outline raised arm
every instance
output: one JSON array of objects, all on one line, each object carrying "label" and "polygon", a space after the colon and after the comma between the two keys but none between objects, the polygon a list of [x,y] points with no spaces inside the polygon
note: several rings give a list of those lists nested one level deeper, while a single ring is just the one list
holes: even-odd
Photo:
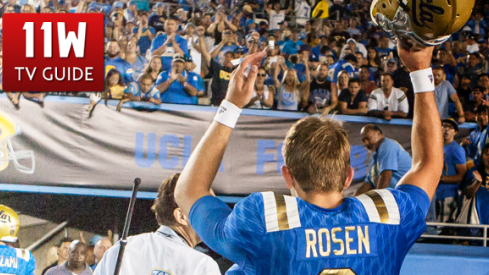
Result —
[{"label": "raised arm", "polygon": [[[211,195],[210,190],[212,183],[220,165],[232,131],[232,128],[214,120],[191,155],[185,167],[182,172],[175,190],[175,200],[186,216],[188,216],[192,205],[200,198],[206,196]],[[246,57],[240,65],[233,71],[228,88],[226,98],[222,105],[228,104],[226,107],[221,107],[220,111],[216,117],[224,115],[237,121],[240,111],[250,100],[253,92],[253,88],[261,60],[266,56],[266,52],[261,52]],[[248,77],[245,77],[245,71],[251,65]]]},{"label": "raised arm", "polygon": [[[404,177],[400,180],[399,184],[408,184],[416,186],[424,190],[430,199],[433,197],[440,179],[443,166],[443,143],[440,122],[440,118],[435,100],[434,91],[434,85],[430,83],[430,76],[431,72],[430,65],[432,57],[433,47],[428,47],[422,48],[418,47],[406,48],[399,38],[398,45],[398,49],[399,55],[403,63],[411,73],[411,76],[416,75],[412,79],[415,90],[414,116],[412,126],[411,145],[412,143],[412,167]],[[430,91],[426,92],[419,92],[425,90],[428,85]]]}]

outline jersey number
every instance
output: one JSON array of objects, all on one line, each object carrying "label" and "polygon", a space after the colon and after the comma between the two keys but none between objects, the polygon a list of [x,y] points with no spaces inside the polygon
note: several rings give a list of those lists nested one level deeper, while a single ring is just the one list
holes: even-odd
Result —
[{"label": "jersey number", "polygon": [[350,268],[342,268],[340,269],[324,269],[317,275],[356,275],[355,271],[354,273]]}]

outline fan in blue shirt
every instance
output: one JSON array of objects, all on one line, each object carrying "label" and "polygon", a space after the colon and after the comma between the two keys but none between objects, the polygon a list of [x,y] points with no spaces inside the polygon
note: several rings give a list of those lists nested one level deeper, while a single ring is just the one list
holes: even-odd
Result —
[{"label": "fan in blue shirt", "polygon": [[120,47],[117,41],[110,41],[107,45],[107,54],[105,57],[105,74],[107,74],[111,69],[115,69],[121,73],[123,80],[126,84],[133,81],[133,75],[134,71],[130,64],[124,60],[119,56],[120,52]]},{"label": "fan in blue shirt", "polygon": [[162,72],[157,79],[155,85],[160,92],[162,102],[168,103],[189,104],[197,104],[197,90],[196,88],[198,80],[194,80],[184,69],[185,65],[185,60],[182,55],[176,54],[173,59],[171,70]]},{"label": "fan in blue shirt", "polygon": [[162,60],[162,69],[168,71],[171,69],[171,66],[173,55],[177,53],[181,55],[188,53],[188,48],[187,41],[176,33],[178,29],[177,21],[173,18],[168,18],[165,23],[165,29],[166,33],[159,35],[153,39],[151,46],[152,55],[160,55]]},{"label": "fan in blue shirt", "polygon": [[145,74],[140,76],[138,82],[134,82],[129,84],[124,93],[128,95],[129,99],[133,101],[139,101],[150,102],[156,104],[161,104],[160,94],[158,90],[153,86],[153,80],[151,74]]}]

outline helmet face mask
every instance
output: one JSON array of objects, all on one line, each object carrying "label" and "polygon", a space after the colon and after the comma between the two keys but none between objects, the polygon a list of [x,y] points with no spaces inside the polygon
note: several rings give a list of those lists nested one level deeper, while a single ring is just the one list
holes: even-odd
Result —
[{"label": "helmet face mask", "polygon": [[[34,152],[31,150],[15,151],[11,141],[11,138],[15,137],[21,133],[20,127],[15,124],[12,119],[5,114],[0,113],[0,125],[1,129],[0,136],[0,172],[6,169],[10,162],[12,161],[16,170],[22,173],[33,174],[35,169],[35,161]],[[18,160],[25,160],[30,164],[24,165]]]},{"label": "helmet face mask", "polygon": [[412,30],[410,17],[404,10],[400,5],[397,11],[394,16],[394,20],[389,20],[386,16],[381,13],[376,13],[373,21],[385,31],[390,34],[396,37],[404,37],[412,39],[421,44],[427,46],[433,46],[441,44],[449,39],[450,35],[431,40],[425,40],[420,37]]},{"label": "helmet face mask", "polygon": [[459,30],[467,21],[470,17],[475,0],[378,0],[374,0],[371,5],[370,11],[371,17],[375,24],[381,27],[390,34],[399,38],[403,37],[411,39],[424,46],[432,46],[441,44],[450,38],[451,34]]}]

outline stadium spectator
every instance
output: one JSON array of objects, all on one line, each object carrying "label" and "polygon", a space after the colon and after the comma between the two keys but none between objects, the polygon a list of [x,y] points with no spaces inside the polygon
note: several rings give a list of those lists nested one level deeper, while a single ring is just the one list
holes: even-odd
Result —
[{"label": "stadium spectator", "polygon": [[280,28],[279,26],[279,22],[283,22],[285,20],[285,16],[291,12],[292,10],[292,5],[289,5],[289,8],[285,10],[281,10],[281,5],[278,1],[273,4],[273,10],[272,8],[272,4],[270,3],[265,7],[265,11],[267,12],[269,16],[269,21],[268,19],[269,25],[269,29],[272,30],[276,30]]},{"label": "stadium spectator", "polygon": [[479,164],[482,152],[482,148],[487,142],[487,129],[489,118],[489,110],[487,106],[484,105],[476,109],[476,114],[477,128],[470,133],[469,137],[464,138],[460,144],[465,148],[466,156],[473,160],[475,167]]},{"label": "stadium spectator", "polygon": [[478,86],[477,86],[472,89],[472,100],[468,101],[464,106],[464,112],[466,120],[471,122],[476,121],[476,115],[475,117],[476,109],[478,108],[483,105],[484,105],[484,95],[482,91],[482,87]]},{"label": "stadium spectator", "polygon": [[178,27],[178,22],[176,18],[172,17],[165,20],[165,33],[157,36],[152,40],[151,49],[152,55],[157,55],[161,56],[162,62],[162,67],[165,72],[171,69],[171,64],[174,54],[178,54],[183,55],[188,52],[188,47],[187,42],[184,38],[180,37],[177,33]]},{"label": "stadium spectator", "polygon": [[249,108],[260,109],[270,109],[273,105],[274,101],[275,87],[266,85],[265,81],[268,75],[266,70],[261,66],[258,70],[257,78],[256,78],[254,86],[254,92],[250,101],[245,107]]},{"label": "stadium spectator", "polygon": [[397,69],[397,63],[395,59],[388,59],[386,63],[385,64],[383,71],[392,75]]},{"label": "stadium spectator", "polygon": [[374,78],[378,73],[378,71],[382,69],[381,64],[381,60],[378,52],[376,48],[371,47],[369,48],[368,49],[368,54],[367,63],[369,67],[369,68],[374,75]]},{"label": "stadium spectator", "polygon": [[409,111],[409,107],[407,99],[405,93],[401,90],[393,87],[393,80],[391,75],[387,73],[383,73],[381,77],[381,87],[373,91],[370,96],[368,103],[368,108],[369,110],[368,115],[376,117],[380,117],[385,119],[389,121],[394,117],[399,117],[403,118],[407,117]]},{"label": "stadium spectator", "polygon": [[184,29],[186,34],[182,37],[187,40],[187,44],[189,49],[189,53],[191,57],[192,61],[195,65],[193,72],[200,75],[202,68],[201,63],[202,65],[202,56],[200,47],[203,46],[205,47],[205,42],[204,38],[205,30],[203,26],[199,26],[199,32],[197,32],[197,27],[192,23],[187,23]]},{"label": "stadium spectator", "polygon": [[44,274],[49,275],[71,275],[75,274],[80,275],[90,275],[93,273],[92,270],[85,261],[86,257],[86,252],[88,248],[88,245],[78,240],[74,240],[70,245],[69,250],[69,255],[68,260],[64,263],[60,265],[51,268]]},{"label": "stadium spectator", "polygon": [[471,32],[466,36],[466,40],[464,43],[466,51],[467,52],[470,54],[477,53],[479,52],[479,46],[476,41],[476,36],[475,34]]},{"label": "stadium spectator", "polygon": [[478,84],[483,90],[484,95],[484,99],[487,100],[489,99],[489,74],[487,73],[486,73],[478,76]]},{"label": "stadium spectator", "polygon": [[200,75],[200,70],[198,74],[195,71],[196,64],[194,62],[192,58],[192,56],[188,54],[184,56],[185,64],[184,68],[188,75],[187,79],[193,84],[197,91],[197,96],[201,96],[205,95],[205,91],[204,84],[202,77]]},{"label": "stadium spectator", "polygon": [[[121,274],[160,274],[164,269],[166,273],[175,274],[203,274],[214,275],[221,274],[218,265],[208,256],[194,249],[195,246],[201,242],[201,240],[189,223],[188,218],[182,211],[174,200],[174,191],[180,174],[175,174],[169,178],[165,179],[158,189],[158,194],[151,209],[152,209],[159,226],[156,232],[148,233],[132,236],[128,238],[123,260],[121,266]],[[94,275],[105,275],[114,274],[115,267],[121,243],[117,242],[114,246],[107,250],[102,260],[98,265],[95,271]]]},{"label": "stadium spectator", "polygon": [[298,111],[306,106],[308,101],[307,97],[309,93],[309,86],[311,82],[310,77],[307,61],[306,59],[306,80],[300,83],[295,69],[287,69],[283,74],[282,81],[279,81],[278,76],[281,70],[281,66],[276,66],[274,70],[274,83],[276,91],[277,105],[277,110]]},{"label": "stadium spectator", "polygon": [[119,71],[123,77],[123,81],[127,84],[133,81],[133,73],[134,71],[129,63],[121,58],[120,53],[121,49],[117,41],[112,40],[108,42],[107,47],[107,53],[105,59],[105,73],[107,74],[111,69],[115,69]]},{"label": "stadium spectator", "polygon": [[190,78],[188,73],[185,69],[185,60],[183,55],[176,54],[173,58],[171,70],[162,72],[156,81],[155,85],[160,92],[161,101],[165,103],[192,104],[197,104],[197,93],[198,79]]},{"label": "stadium spectator", "polygon": [[[202,52],[205,64],[209,70],[209,73],[212,79],[211,90],[211,104],[215,106],[219,106],[225,96],[225,92],[228,86],[231,74],[234,69],[234,65],[230,62],[234,59],[234,51],[229,50],[223,51],[223,59],[218,62],[214,60],[214,58],[219,50],[220,49],[216,48],[209,54],[204,48]],[[222,41],[220,45],[223,43]]]},{"label": "stadium spectator", "polygon": [[293,31],[292,29],[291,39],[286,41],[285,42],[282,49],[282,53],[288,56],[295,54],[298,54],[298,50],[299,51],[301,46],[305,43],[299,40],[299,36],[300,30],[298,29],[294,29]]},{"label": "stadium spectator", "polygon": [[99,262],[100,263],[106,251],[111,247],[112,247],[112,242],[107,238],[103,238],[96,242],[93,252],[95,257],[95,263],[92,265],[91,266],[92,270],[96,270],[95,269]]},{"label": "stadium spectator", "polygon": [[156,31],[153,27],[149,26],[148,16],[146,12],[139,12],[139,20],[136,25],[137,26],[132,29],[132,33],[136,35],[137,43],[139,50],[139,55],[146,56],[148,50],[150,49],[152,41],[156,35]]},{"label": "stadium spectator", "polygon": [[[329,37],[333,38],[336,41],[342,40],[345,41],[350,38],[350,34],[347,32],[342,24],[342,23],[337,21],[337,22],[334,23],[334,27],[332,31],[331,32]],[[331,15],[331,12],[330,13]]]},{"label": "stadium spectator", "polygon": [[349,88],[349,84],[350,76],[346,70],[343,70],[339,72],[337,77],[338,81],[336,85],[337,87],[338,92],[338,96],[340,95],[342,90],[347,89]]},{"label": "stadium spectator", "polygon": [[461,75],[470,75],[471,79],[471,85],[469,85],[473,88],[477,85],[478,77],[481,74],[488,73],[489,68],[488,65],[487,61],[483,61],[481,56],[479,53],[475,52],[470,54],[467,64],[467,66],[460,66],[458,69],[458,74]]},{"label": "stadium spectator", "polygon": [[126,53],[124,59],[131,66],[133,73],[132,78],[133,80],[137,80],[139,76],[142,72],[146,65],[148,61],[146,58],[139,54],[138,53],[138,48],[137,44],[133,41],[129,41],[126,49]]},{"label": "stadium spectator", "polygon": [[449,105],[450,99],[455,105],[457,110],[458,122],[460,124],[465,122],[465,118],[463,109],[462,105],[454,88],[448,81],[444,80],[445,76],[443,68],[444,67],[438,66],[433,69],[433,74],[435,86],[435,95],[437,106],[441,119],[445,119],[449,118]]},{"label": "stadium spectator", "polygon": [[392,56],[391,53],[392,53],[394,49],[391,47],[390,46],[390,41],[388,37],[386,36],[382,36],[379,41],[379,46],[376,48],[378,53],[382,56],[388,55],[386,56]]},{"label": "stadium spectator", "polygon": [[51,268],[60,265],[64,263],[68,260],[69,256],[70,246],[73,241],[74,240],[68,237],[65,237],[60,240],[58,246],[57,245],[58,256],[58,260],[49,266],[48,266],[42,271],[42,275],[43,275]]},{"label": "stadium spectator", "polygon": [[471,99],[472,88],[471,87],[471,75],[461,75],[460,80],[460,85],[459,83],[457,90],[456,88],[457,94],[462,104],[464,104],[464,111],[465,109],[465,104],[467,104]]},{"label": "stadium spectator", "polygon": [[360,68],[359,73],[359,77],[361,88],[367,95],[371,95],[372,91],[378,88],[377,84],[373,81],[370,80],[370,78],[371,74],[368,66],[363,64]]},{"label": "stadium spectator", "polygon": [[473,14],[472,14],[471,18],[465,25],[470,27],[473,31],[474,34],[484,36],[486,30],[488,26],[486,21],[483,17],[483,15],[482,11],[478,10],[474,10]]},{"label": "stadium spectator", "polygon": [[476,203],[477,215],[479,219],[480,224],[489,224],[489,212],[487,207],[489,200],[489,144],[486,144],[482,149],[482,158],[480,164],[477,166],[475,166],[467,172],[467,176],[465,180],[465,184],[466,188],[465,195],[468,198],[476,197]]},{"label": "stadium spectator", "polygon": [[127,7],[124,11],[124,17],[126,21],[130,21],[134,22],[138,20],[137,10],[137,1],[133,0],[134,1],[130,1],[127,3]]},{"label": "stadium spectator", "polygon": [[347,71],[349,77],[354,77],[355,71],[355,67],[357,60],[355,55],[353,54],[348,54],[341,60],[340,60],[331,66],[328,73],[328,81],[330,81],[336,84],[338,84],[338,80],[339,72],[343,70]]},{"label": "stadium spectator", "polygon": [[212,36],[215,40],[214,45],[220,44],[224,35],[224,31],[227,29],[232,30],[230,31],[235,32],[237,31],[237,27],[232,24],[228,19],[227,15],[226,15],[224,10],[219,10],[216,14],[214,23],[213,23],[208,27],[207,32],[208,33],[212,35]]},{"label": "stadium spectator", "polygon": [[367,175],[364,182],[356,192],[356,196],[362,194],[372,189],[381,189],[389,187],[394,188],[399,181],[411,168],[412,158],[397,141],[384,137],[381,129],[377,126],[373,124],[368,124],[362,128],[360,134],[365,147],[372,153],[367,170]]},{"label": "stadium spectator", "polygon": [[166,16],[164,12],[165,4],[162,2],[157,2],[154,7],[155,7],[154,12],[149,16],[148,21],[148,25],[154,29],[156,33],[160,32],[164,32],[164,27],[166,19]]},{"label": "stadium spectator", "polygon": [[449,53],[445,47],[441,47],[438,51],[436,57],[436,61],[438,66],[442,66],[446,77],[446,80],[451,83],[453,83],[455,79],[456,69],[457,63],[451,51]]},{"label": "stadium spectator", "polygon": [[309,88],[309,92],[308,105],[306,109],[309,114],[316,114],[318,113],[327,114],[337,106],[338,99],[337,88],[334,84],[327,80],[328,68],[327,64],[322,64],[318,66],[318,74],[316,78],[312,80]]},{"label": "stadium spectator", "polygon": [[349,82],[349,89],[344,89],[341,93],[338,100],[340,108],[342,114],[349,115],[366,115],[368,111],[367,102],[368,104],[368,98],[365,91],[361,90],[360,80],[356,78],[352,78]]},{"label": "stadium spectator", "polygon": [[140,76],[138,80],[129,84],[124,92],[124,99],[120,101],[117,107],[117,111],[121,111],[121,106],[123,102],[132,101],[138,101],[149,102],[157,105],[162,103],[159,90],[154,86],[158,86],[158,79],[154,85],[150,74],[145,74]]},{"label": "stadium spectator", "polygon": [[[162,71],[162,67],[161,58],[160,56],[152,56],[148,63],[147,63],[145,68],[143,70],[142,74],[150,74],[153,80],[153,83],[155,83],[158,77]],[[138,80],[139,78],[141,76],[138,76]]]},{"label": "stadium spectator", "polygon": [[452,119],[442,119],[442,128],[444,143],[444,164],[441,179],[436,191],[437,213],[437,220],[440,222],[453,222],[452,216],[455,212],[457,204],[459,186],[463,179],[467,170],[466,161],[466,157],[464,149],[453,139],[458,132],[458,126],[456,121]]},{"label": "stadium spectator", "polygon": [[[346,42],[341,51],[340,58],[341,58],[345,55],[345,51],[346,49],[350,49],[352,54],[353,53],[355,54],[358,52],[360,52],[362,56],[362,62],[363,64],[363,59],[367,57],[367,50],[363,44],[359,43],[354,39],[353,38],[349,38]],[[357,56],[357,60],[358,62],[358,58]]]},{"label": "stadium spectator", "polygon": [[484,56],[485,59],[487,60],[489,57],[489,50],[488,43],[487,39],[482,38],[478,40],[479,48],[479,53]]}]

